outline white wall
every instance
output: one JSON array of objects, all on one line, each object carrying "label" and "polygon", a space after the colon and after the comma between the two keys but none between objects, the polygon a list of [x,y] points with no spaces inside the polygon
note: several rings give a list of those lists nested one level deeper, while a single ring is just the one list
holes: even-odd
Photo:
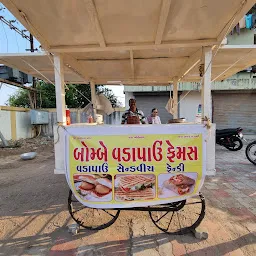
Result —
[{"label": "white wall", "polygon": [[[4,106],[2,110],[0,110],[0,130],[5,138],[6,140],[17,139],[22,139],[31,138],[35,135],[32,128],[30,117],[30,111],[27,111],[27,109],[15,108]],[[57,124],[56,113],[54,108],[49,111],[49,124],[42,125],[41,135],[46,136],[53,136],[53,127]],[[106,114],[104,117],[104,124],[121,125],[121,118],[125,108],[117,108],[115,112],[108,116]],[[81,122],[79,123],[87,122],[88,118],[88,113],[84,112],[80,112],[80,117],[79,121],[78,119],[77,109],[71,109],[71,117],[72,123]],[[12,132],[12,127],[13,129],[13,135]]]},{"label": "white wall", "polygon": [[[201,96],[200,92],[196,91],[191,91],[180,103],[180,118],[185,117],[187,121],[192,122],[194,123],[197,112],[198,106],[201,102]],[[182,99],[187,92],[182,92],[181,96],[180,94],[180,99]]]},{"label": "white wall", "polygon": [[11,136],[11,113],[10,111],[6,111],[0,110],[0,130],[6,140],[10,140],[12,139]]},{"label": "white wall", "polygon": [[104,124],[119,125],[121,124],[123,111],[116,111],[118,112],[114,112],[110,115],[109,116],[105,115],[104,116]]},{"label": "white wall", "polygon": [[32,128],[32,126],[30,120],[30,112],[24,109],[20,108],[15,108],[3,106],[1,110],[0,111],[0,130],[6,140],[11,140],[31,138],[33,137]]},{"label": "white wall", "polygon": [[16,133],[17,139],[26,138],[32,138],[33,134],[32,133],[32,127],[30,117],[30,112],[16,112]]}]

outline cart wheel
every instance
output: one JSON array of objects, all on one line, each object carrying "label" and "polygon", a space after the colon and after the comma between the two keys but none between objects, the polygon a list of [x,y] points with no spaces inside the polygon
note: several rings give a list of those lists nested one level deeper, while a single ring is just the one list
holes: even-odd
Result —
[{"label": "cart wheel", "polygon": [[102,209],[90,208],[83,205],[76,199],[71,190],[69,191],[68,204],[68,209],[71,216],[79,225],[87,229],[94,230],[99,230],[104,229],[112,225],[117,219],[120,213],[120,210],[104,209]]},{"label": "cart wheel", "polygon": [[184,204],[179,204],[175,203],[170,205],[170,211],[161,211],[161,204],[159,207],[159,211],[149,211],[149,214],[152,221],[159,229],[166,233],[179,235],[188,233],[195,229],[202,221],[205,215],[205,199],[200,192],[199,196],[187,199]]}]

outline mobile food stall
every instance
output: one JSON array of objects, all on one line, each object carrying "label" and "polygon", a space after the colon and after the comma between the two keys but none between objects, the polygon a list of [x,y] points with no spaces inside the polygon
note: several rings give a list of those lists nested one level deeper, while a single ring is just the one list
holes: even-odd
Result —
[{"label": "mobile food stall", "polygon": [[[237,49],[221,45],[223,39],[253,5],[255,1],[230,0],[224,1],[142,0],[131,1],[119,0],[54,1],[2,0],[2,2],[15,16],[40,42],[46,53],[4,55],[0,57],[1,63],[14,67],[39,78],[54,83],[56,88],[57,122],[54,135],[55,143],[55,174],[65,174],[70,190],[68,201],[68,206],[71,216],[79,225],[89,229],[99,230],[112,225],[118,217],[121,210],[129,210],[148,211],[151,219],[158,228],[167,233],[182,234],[196,228],[205,216],[205,201],[200,191],[203,186],[205,175],[215,175],[215,125],[211,123],[211,81],[224,79],[256,61],[250,56],[255,55],[254,47],[241,47]],[[91,84],[91,98],[95,118],[98,107],[95,98],[95,84],[154,85],[172,85],[173,97],[173,118],[178,119],[178,83],[182,81],[191,81],[200,82],[202,101],[202,122],[158,125],[125,125],[121,126],[90,124],[85,123],[66,125],[65,105],[65,83]]]}]

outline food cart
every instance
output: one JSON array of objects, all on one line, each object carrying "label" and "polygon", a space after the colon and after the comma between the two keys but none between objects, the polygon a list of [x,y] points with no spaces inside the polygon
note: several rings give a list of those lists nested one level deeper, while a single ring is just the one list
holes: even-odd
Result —
[{"label": "food cart", "polygon": [[[43,3],[34,1],[2,0],[4,4],[40,42],[47,53],[42,55],[40,61],[36,62],[36,53],[32,66],[30,56],[21,56],[22,70],[38,77],[56,83],[57,124],[54,131],[55,149],[55,174],[65,174],[70,190],[68,200],[68,208],[73,219],[82,227],[97,230],[108,227],[116,221],[121,210],[147,211],[154,224],[162,231],[172,234],[183,234],[196,228],[205,216],[205,200],[200,190],[203,186],[205,175],[215,175],[215,124],[211,123],[212,118],[211,101],[211,81],[220,80],[238,71],[236,64],[244,61],[244,50],[247,55],[254,49],[244,48],[236,55],[224,52],[229,48],[222,47],[222,40],[256,1],[229,0],[225,1],[186,1],[174,0],[152,1],[133,1],[117,0],[103,1],[95,0],[68,2],[47,1]],[[86,123],[66,125],[65,105],[65,83],[79,83],[90,84],[94,118],[97,112],[95,84],[156,85],[171,85],[174,119],[178,119],[178,84],[182,81],[194,81],[200,83],[203,122],[157,125],[98,125],[96,121],[90,125]],[[5,60],[7,65],[13,66],[10,58]],[[243,66],[249,65],[248,60]]]}]

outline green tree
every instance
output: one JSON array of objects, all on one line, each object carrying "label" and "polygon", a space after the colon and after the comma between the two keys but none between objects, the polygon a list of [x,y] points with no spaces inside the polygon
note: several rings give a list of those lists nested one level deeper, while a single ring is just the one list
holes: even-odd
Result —
[{"label": "green tree", "polygon": [[[66,90],[66,105],[70,108],[82,108],[86,106],[91,98],[91,93],[90,86],[86,84],[78,84],[76,85],[70,84]],[[43,82],[39,82],[37,86],[38,91],[37,96],[38,107],[39,105],[42,108],[56,108],[55,90],[55,86],[51,84]],[[17,93],[9,97],[8,102],[9,106],[22,107],[30,107],[30,102],[28,93],[30,92],[21,88]],[[122,105],[118,100],[116,96],[114,95],[113,91],[107,88],[102,85],[96,85],[96,92],[99,94],[104,94],[110,101],[113,107],[118,107]]]}]

